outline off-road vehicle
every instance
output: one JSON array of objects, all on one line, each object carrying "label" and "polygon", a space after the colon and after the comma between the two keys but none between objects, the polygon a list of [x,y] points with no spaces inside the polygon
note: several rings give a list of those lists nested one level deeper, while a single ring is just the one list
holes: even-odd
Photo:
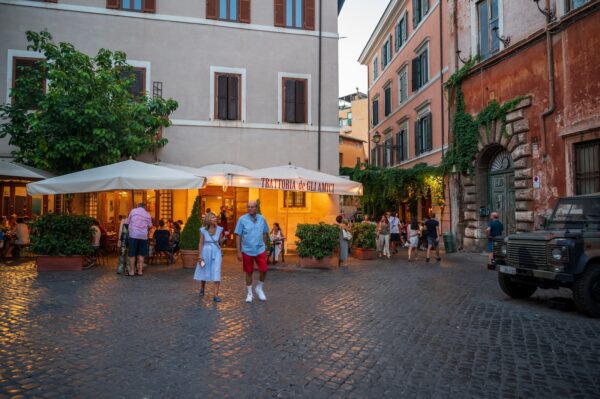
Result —
[{"label": "off-road vehicle", "polygon": [[504,293],[513,298],[528,298],[539,288],[553,288],[566,287],[572,290],[574,302],[580,310],[592,317],[600,317],[600,194],[563,198],[559,200],[550,218],[544,223],[543,230],[526,233],[518,233],[494,241],[492,263],[488,265],[489,269],[498,271],[499,284]]}]

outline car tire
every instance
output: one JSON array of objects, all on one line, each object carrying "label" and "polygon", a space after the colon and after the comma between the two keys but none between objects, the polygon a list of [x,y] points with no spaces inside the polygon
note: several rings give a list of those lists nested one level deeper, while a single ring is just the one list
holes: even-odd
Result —
[{"label": "car tire", "polygon": [[498,281],[501,288],[504,293],[514,299],[521,299],[528,298],[533,295],[536,291],[538,287],[534,285],[527,284],[514,281],[511,276],[503,273],[498,273]]},{"label": "car tire", "polygon": [[595,318],[600,318],[600,264],[593,264],[595,265],[588,266],[585,272],[575,280],[572,288],[573,294],[573,298],[578,309],[589,316]]}]

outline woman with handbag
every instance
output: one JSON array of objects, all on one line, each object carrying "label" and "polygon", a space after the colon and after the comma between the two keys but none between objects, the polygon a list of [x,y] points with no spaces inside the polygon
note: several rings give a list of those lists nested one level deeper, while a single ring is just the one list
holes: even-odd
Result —
[{"label": "woman with handbag", "polygon": [[215,289],[213,298],[214,302],[221,302],[221,298],[219,294],[221,275],[222,254],[221,245],[224,240],[223,228],[219,226],[217,216],[211,213],[206,214],[204,226],[200,230],[199,254],[198,261],[194,275],[194,280],[201,281],[201,286],[199,294],[202,298],[205,294],[206,281],[213,281]]},{"label": "woman with handbag", "polygon": [[346,261],[347,261],[349,249],[349,244],[352,238],[352,236],[348,229],[349,229],[347,224],[341,215],[337,215],[336,220],[337,224],[340,229],[339,244],[339,266],[344,266]]},{"label": "woman with handbag", "polygon": [[389,259],[391,257],[390,250],[390,234],[391,230],[389,221],[386,215],[382,215],[381,219],[377,226],[377,249],[379,253],[379,257],[385,256]]},{"label": "woman with handbag", "polygon": [[282,244],[285,237],[283,235],[279,223],[273,223],[273,227],[270,233],[271,247],[271,251],[274,256],[273,260],[274,264],[277,264],[279,256],[282,250]]}]

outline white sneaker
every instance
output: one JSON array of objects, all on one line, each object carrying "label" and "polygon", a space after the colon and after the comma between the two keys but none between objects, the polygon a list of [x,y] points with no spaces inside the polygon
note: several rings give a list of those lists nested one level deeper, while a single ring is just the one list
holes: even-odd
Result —
[{"label": "white sneaker", "polygon": [[259,299],[259,300],[264,301],[267,299],[263,289],[262,286],[257,285],[255,289],[256,292]]},{"label": "white sneaker", "polygon": [[250,291],[247,295],[246,300],[245,302],[248,303],[252,303],[253,299],[253,295]]}]

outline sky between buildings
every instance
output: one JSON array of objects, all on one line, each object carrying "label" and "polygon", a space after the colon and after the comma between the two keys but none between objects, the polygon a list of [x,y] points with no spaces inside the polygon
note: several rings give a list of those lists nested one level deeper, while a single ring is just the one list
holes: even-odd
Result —
[{"label": "sky between buildings", "polygon": [[342,96],[355,92],[357,87],[362,92],[367,93],[367,68],[358,63],[358,59],[371,34],[390,0],[346,0],[338,19],[340,40],[339,43],[339,95]]}]

